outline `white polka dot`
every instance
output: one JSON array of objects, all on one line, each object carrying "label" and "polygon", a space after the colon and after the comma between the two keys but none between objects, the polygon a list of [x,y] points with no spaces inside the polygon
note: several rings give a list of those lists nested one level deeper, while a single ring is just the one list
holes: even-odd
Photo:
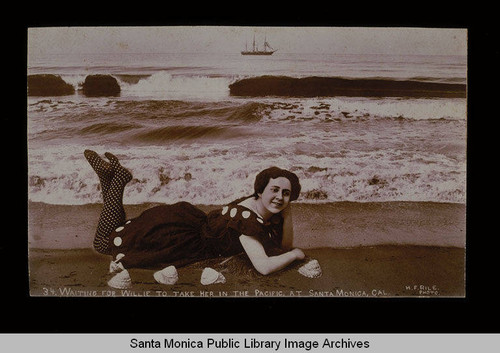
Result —
[{"label": "white polka dot", "polygon": [[225,215],[226,214],[228,210],[228,206],[224,206],[222,210],[222,215]]},{"label": "white polka dot", "polygon": [[262,224],[264,223],[262,218],[258,217],[257,216],[257,221]]},{"label": "white polka dot", "polygon": [[117,230],[114,231],[118,232],[122,231],[124,228],[125,227],[121,226],[115,229]]},{"label": "white polka dot", "polygon": [[234,218],[237,212],[237,209],[236,208],[232,208],[230,212],[230,216],[233,218]]},{"label": "white polka dot", "polygon": [[125,223],[126,225],[131,223],[131,220],[129,220]]},{"label": "white polka dot", "polygon": [[248,211],[243,211],[242,213],[242,217],[246,219],[250,217],[250,212]]},{"label": "white polka dot", "polygon": [[113,243],[114,241],[114,245],[116,246],[120,246],[122,243],[122,238],[120,237],[115,237]]}]

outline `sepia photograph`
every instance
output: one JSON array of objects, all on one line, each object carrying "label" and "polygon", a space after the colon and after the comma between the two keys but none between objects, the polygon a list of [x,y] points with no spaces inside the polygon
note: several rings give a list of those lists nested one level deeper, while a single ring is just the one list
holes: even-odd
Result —
[{"label": "sepia photograph", "polygon": [[466,298],[467,102],[468,34],[465,28],[278,26],[181,26],[37,27],[27,28],[27,71],[28,237],[29,291],[31,297],[54,297],[343,298]]}]

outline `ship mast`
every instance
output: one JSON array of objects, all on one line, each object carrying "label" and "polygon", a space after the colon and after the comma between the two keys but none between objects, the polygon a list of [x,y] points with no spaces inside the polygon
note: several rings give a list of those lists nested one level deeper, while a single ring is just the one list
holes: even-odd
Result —
[{"label": "ship mast", "polygon": [[265,37],[264,45],[264,49],[266,52],[268,47],[270,50],[274,50],[269,44],[267,41],[267,38]]},{"label": "ship mast", "polygon": [[277,50],[275,50],[271,47],[267,41],[267,36],[265,36],[264,41],[262,48],[259,49],[259,46],[256,41],[256,36],[254,32],[252,44],[252,48],[250,51],[248,47],[248,42],[246,39],[245,44],[245,50],[240,52],[243,55],[271,55]]}]

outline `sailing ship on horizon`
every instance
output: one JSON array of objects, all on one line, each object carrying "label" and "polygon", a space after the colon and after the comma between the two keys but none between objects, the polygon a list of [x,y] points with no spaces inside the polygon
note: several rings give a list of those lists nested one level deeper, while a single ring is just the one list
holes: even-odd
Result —
[{"label": "sailing ship on horizon", "polygon": [[245,49],[245,50],[240,52],[243,55],[272,55],[276,50],[271,47],[267,41],[266,37],[265,37],[263,46],[263,50],[259,50],[257,45],[256,44],[255,39],[255,35],[254,33],[252,48],[252,50],[248,50],[246,42]]}]

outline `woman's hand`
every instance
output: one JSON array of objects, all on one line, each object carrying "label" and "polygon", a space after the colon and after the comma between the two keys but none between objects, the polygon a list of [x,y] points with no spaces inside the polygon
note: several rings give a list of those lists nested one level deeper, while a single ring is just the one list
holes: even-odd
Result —
[{"label": "woman's hand", "polygon": [[244,235],[242,234],[239,239],[254,268],[261,274],[266,275],[282,269],[294,261],[305,257],[304,253],[300,249],[296,248],[292,250],[276,256],[267,256],[264,247],[256,237]]},{"label": "woman's hand", "polygon": [[294,248],[294,249],[289,252],[291,252],[296,256],[296,260],[301,260],[305,258],[305,254],[302,250],[298,248]]}]

